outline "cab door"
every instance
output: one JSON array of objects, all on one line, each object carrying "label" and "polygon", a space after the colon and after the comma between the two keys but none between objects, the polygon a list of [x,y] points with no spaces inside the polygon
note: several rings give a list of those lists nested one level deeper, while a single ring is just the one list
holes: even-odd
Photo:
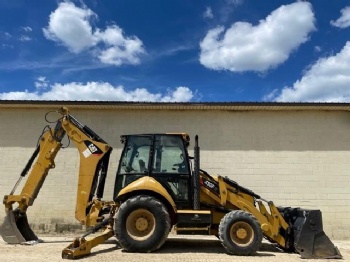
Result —
[{"label": "cab door", "polygon": [[140,178],[149,175],[149,160],[152,155],[151,150],[153,142],[153,135],[129,135],[127,136],[122,136],[122,143],[124,143],[124,148],[121,156],[117,173],[114,194],[115,198],[117,196],[121,189],[125,188],[126,186]]},{"label": "cab door", "polygon": [[161,183],[173,198],[179,209],[191,208],[191,202],[192,196],[190,193],[190,170],[188,157],[184,142],[180,135],[160,134],[162,135],[155,135],[155,139],[154,146],[151,172],[151,176]]}]

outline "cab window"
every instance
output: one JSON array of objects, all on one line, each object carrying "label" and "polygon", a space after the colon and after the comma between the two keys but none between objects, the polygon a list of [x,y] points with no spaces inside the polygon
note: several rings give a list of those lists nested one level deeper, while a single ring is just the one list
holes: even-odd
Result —
[{"label": "cab window", "polygon": [[121,161],[120,174],[127,174],[144,173],[148,168],[148,164],[151,142],[151,138],[146,136],[140,136],[136,137],[131,137],[127,140],[127,144],[123,153]]},{"label": "cab window", "polygon": [[153,173],[177,173],[188,174],[189,172],[184,150],[184,146],[183,141],[180,136],[172,136],[170,135],[166,136],[157,136],[156,139],[154,154]]}]

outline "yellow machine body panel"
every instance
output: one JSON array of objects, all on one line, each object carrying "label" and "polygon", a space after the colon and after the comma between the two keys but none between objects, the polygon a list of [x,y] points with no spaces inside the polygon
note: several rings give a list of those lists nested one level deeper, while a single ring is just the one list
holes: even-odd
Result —
[{"label": "yellow machine body panel", "polygon": [[118,199],[125,198],[126,195],[135,195],[135,193],[140,192],[151,192],[159,195],[162,196],[173,209],[175,212],[176,210],[176,205],[174,201],[170,195],[158,181],[151,177],[147,176],[145,176],[131,183],[125,187],[121,190],[116,198]]}]

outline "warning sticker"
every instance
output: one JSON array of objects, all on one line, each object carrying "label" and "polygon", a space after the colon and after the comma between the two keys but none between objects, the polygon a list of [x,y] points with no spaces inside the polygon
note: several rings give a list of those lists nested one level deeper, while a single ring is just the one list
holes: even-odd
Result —
[{"label": "warning sticker", "polygon": [[102,154],[103,153],[101,149],[96,146],[96,145],[91,142],[86,140],[85,142],[84,140],[84,144],[85,144],[87,148],[82,152],[85,158],[86,158],[92,155],[98,156]]},{"label": "warning sticker", "polygon": [[93,154],[91,152],[88,148],[82,152],[85,158],[89,157],[89,156]]}]

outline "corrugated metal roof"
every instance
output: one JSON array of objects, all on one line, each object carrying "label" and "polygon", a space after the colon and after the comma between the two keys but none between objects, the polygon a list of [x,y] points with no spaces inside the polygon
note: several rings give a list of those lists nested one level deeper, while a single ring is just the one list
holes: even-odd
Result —
[{"label": "corrugated metal roof", "polygon": [[100,110],[104,109],[123,110],[213,110],[236,111],[301,111],[309,110],[314,111],[350,111],[350,103],[289,103],[267,102],[173,102],[169,103],[161,102],[137,102],[103,101],[64,101],[14,100],[0,100],[0,108],[27,109],[37,109],[44,108],[57,109],[63,106],[67,106],[70,109],[91,109]]}]

